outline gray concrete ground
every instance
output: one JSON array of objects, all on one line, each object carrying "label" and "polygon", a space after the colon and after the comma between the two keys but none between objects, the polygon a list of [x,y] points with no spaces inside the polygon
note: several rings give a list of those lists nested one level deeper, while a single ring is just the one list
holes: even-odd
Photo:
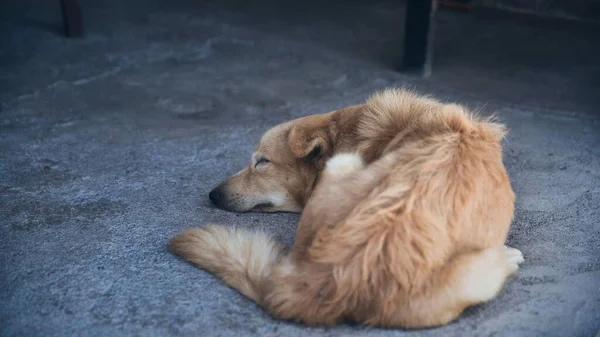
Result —
[{"label": "gray concrete ground", "polygon": [[[300,4],[232,1],[82,1],[88,37],[79,41],[62,38],[58,33],[58,1],[21,1],[1,4],[0,97],[2,103],[0,123],[0,330],[2,336],[579,336],[595,336],[600,325],[600,29],[596,26],[540,21],[487,13],[440,13],[433,76],[428,79],[409,78],[390,69],[399,46],[401,7],[392,1],[334,6],[305,1]],[[518,198],[516,216],[508,243],[523,250],[527,262],[495,301],[469,310],[458,321],[437,330],[407,331],[346,325],[329,328],[311,328],[271,319],[261,309],[207,273],[182,262],[165,251],[168,238],[187,227],[218,223],[265,229],[290,245],[298,216],[291,214],[232,214],[212,208],[206,194],[217,182],[245,165],[259,136],[271,125],[296,117],[326,111],[362,101],[370,92],[389,86],[405,86],[497,114],[510,128],[505,159]]]}]

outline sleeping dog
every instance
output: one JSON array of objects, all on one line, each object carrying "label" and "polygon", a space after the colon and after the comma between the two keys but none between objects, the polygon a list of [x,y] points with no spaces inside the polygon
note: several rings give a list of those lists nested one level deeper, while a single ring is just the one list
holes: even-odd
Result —
[{"label": "sleeping dog", "polygon": [[509,276],[517,271],[524,258],[519,250],[504,246],[513,216],[515,196],[502,160],[501,142],[506,132],[503,125],[473,114],[463,106],[444,103],[403,90],[390,89],[374,95],[363,104],[320,115],[309,116],[278,125],[264,134],[248,166],[210,192],[210,199],[221,209],[240,212],[253,210],[302,212],[294,245],[289,251],[265,233],[238,228],[212,225],[187,230],[170,240],[169,247],[172,252],[202,268],[221,277],[226,283],[263,307],[276,318],[300,321],[310,325],[331,325],[344,320],[385,327],[420,328],[444,325],[458,317],[465,308],[488,301],[496,296]]}]

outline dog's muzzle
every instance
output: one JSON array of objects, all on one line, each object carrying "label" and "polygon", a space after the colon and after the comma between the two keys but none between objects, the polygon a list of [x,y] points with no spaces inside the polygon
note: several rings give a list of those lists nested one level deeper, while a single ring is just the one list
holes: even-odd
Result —
[{"label": "dog's muzzle", "polygon": [[209,198],[212,203],[216,206],[220,208],[223,208],[223,203],[226,199],[221,187],[216,187],[216,188],[209,192]]}]

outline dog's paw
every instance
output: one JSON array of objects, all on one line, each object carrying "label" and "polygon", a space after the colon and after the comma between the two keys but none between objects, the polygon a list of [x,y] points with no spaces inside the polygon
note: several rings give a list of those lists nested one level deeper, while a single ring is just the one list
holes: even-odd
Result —
[{"label": "dog's paw", "polygon": [[461,272],[460,291],[464,299],[473,303],[481,303],[492,299],[500,292],[507,278],[518,270],[520,265],[524,260],[522,253],[516,248],[506,247],[492,248],[486,249],[471,258],[468,263],[463,266],[463,271]]},{"label": "dog's paw", "polygon": [[326,166],[326,173],[336,176],[342,176],[347,174],[364,168],[364,163],[360,154],[356,153],[345,153],[336,155],[327,161]]},{"label": "dog's paw", "polygon": [[519,269],[519,265],[524,262],[524,258],[522,253],[520,250],[508,246],[504,246],[504,253],[506,261],[506,265],[508,274],[513,274]]}]

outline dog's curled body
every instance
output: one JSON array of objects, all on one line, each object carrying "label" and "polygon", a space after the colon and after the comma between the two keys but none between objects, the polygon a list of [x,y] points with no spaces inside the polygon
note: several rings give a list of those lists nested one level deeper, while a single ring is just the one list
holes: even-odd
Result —
[{"label": "dog's curled body", "polygon": [[490,300],[499,292],[508,276],[515,272],[522,261],[520,251],[504,246],[513,215],[515,197],[502,161],[501,141],[505,132],[501,125],[475,116],[459,105],[445,104],[401,90],[388,90],[373,97],[364,104],[356,129],[355,152],[334,155],[327,163],[301,217],[294,246],[288,251],[264,233],[212,225],[185,231],[170,241],[170,249],[175,253],[222,278],[225,282],[262,306],[277,318],[301,321],[307,324],[333,324],[346,319],[377,326],[419,328],[443,325],[455,319],[466,307]]}]

